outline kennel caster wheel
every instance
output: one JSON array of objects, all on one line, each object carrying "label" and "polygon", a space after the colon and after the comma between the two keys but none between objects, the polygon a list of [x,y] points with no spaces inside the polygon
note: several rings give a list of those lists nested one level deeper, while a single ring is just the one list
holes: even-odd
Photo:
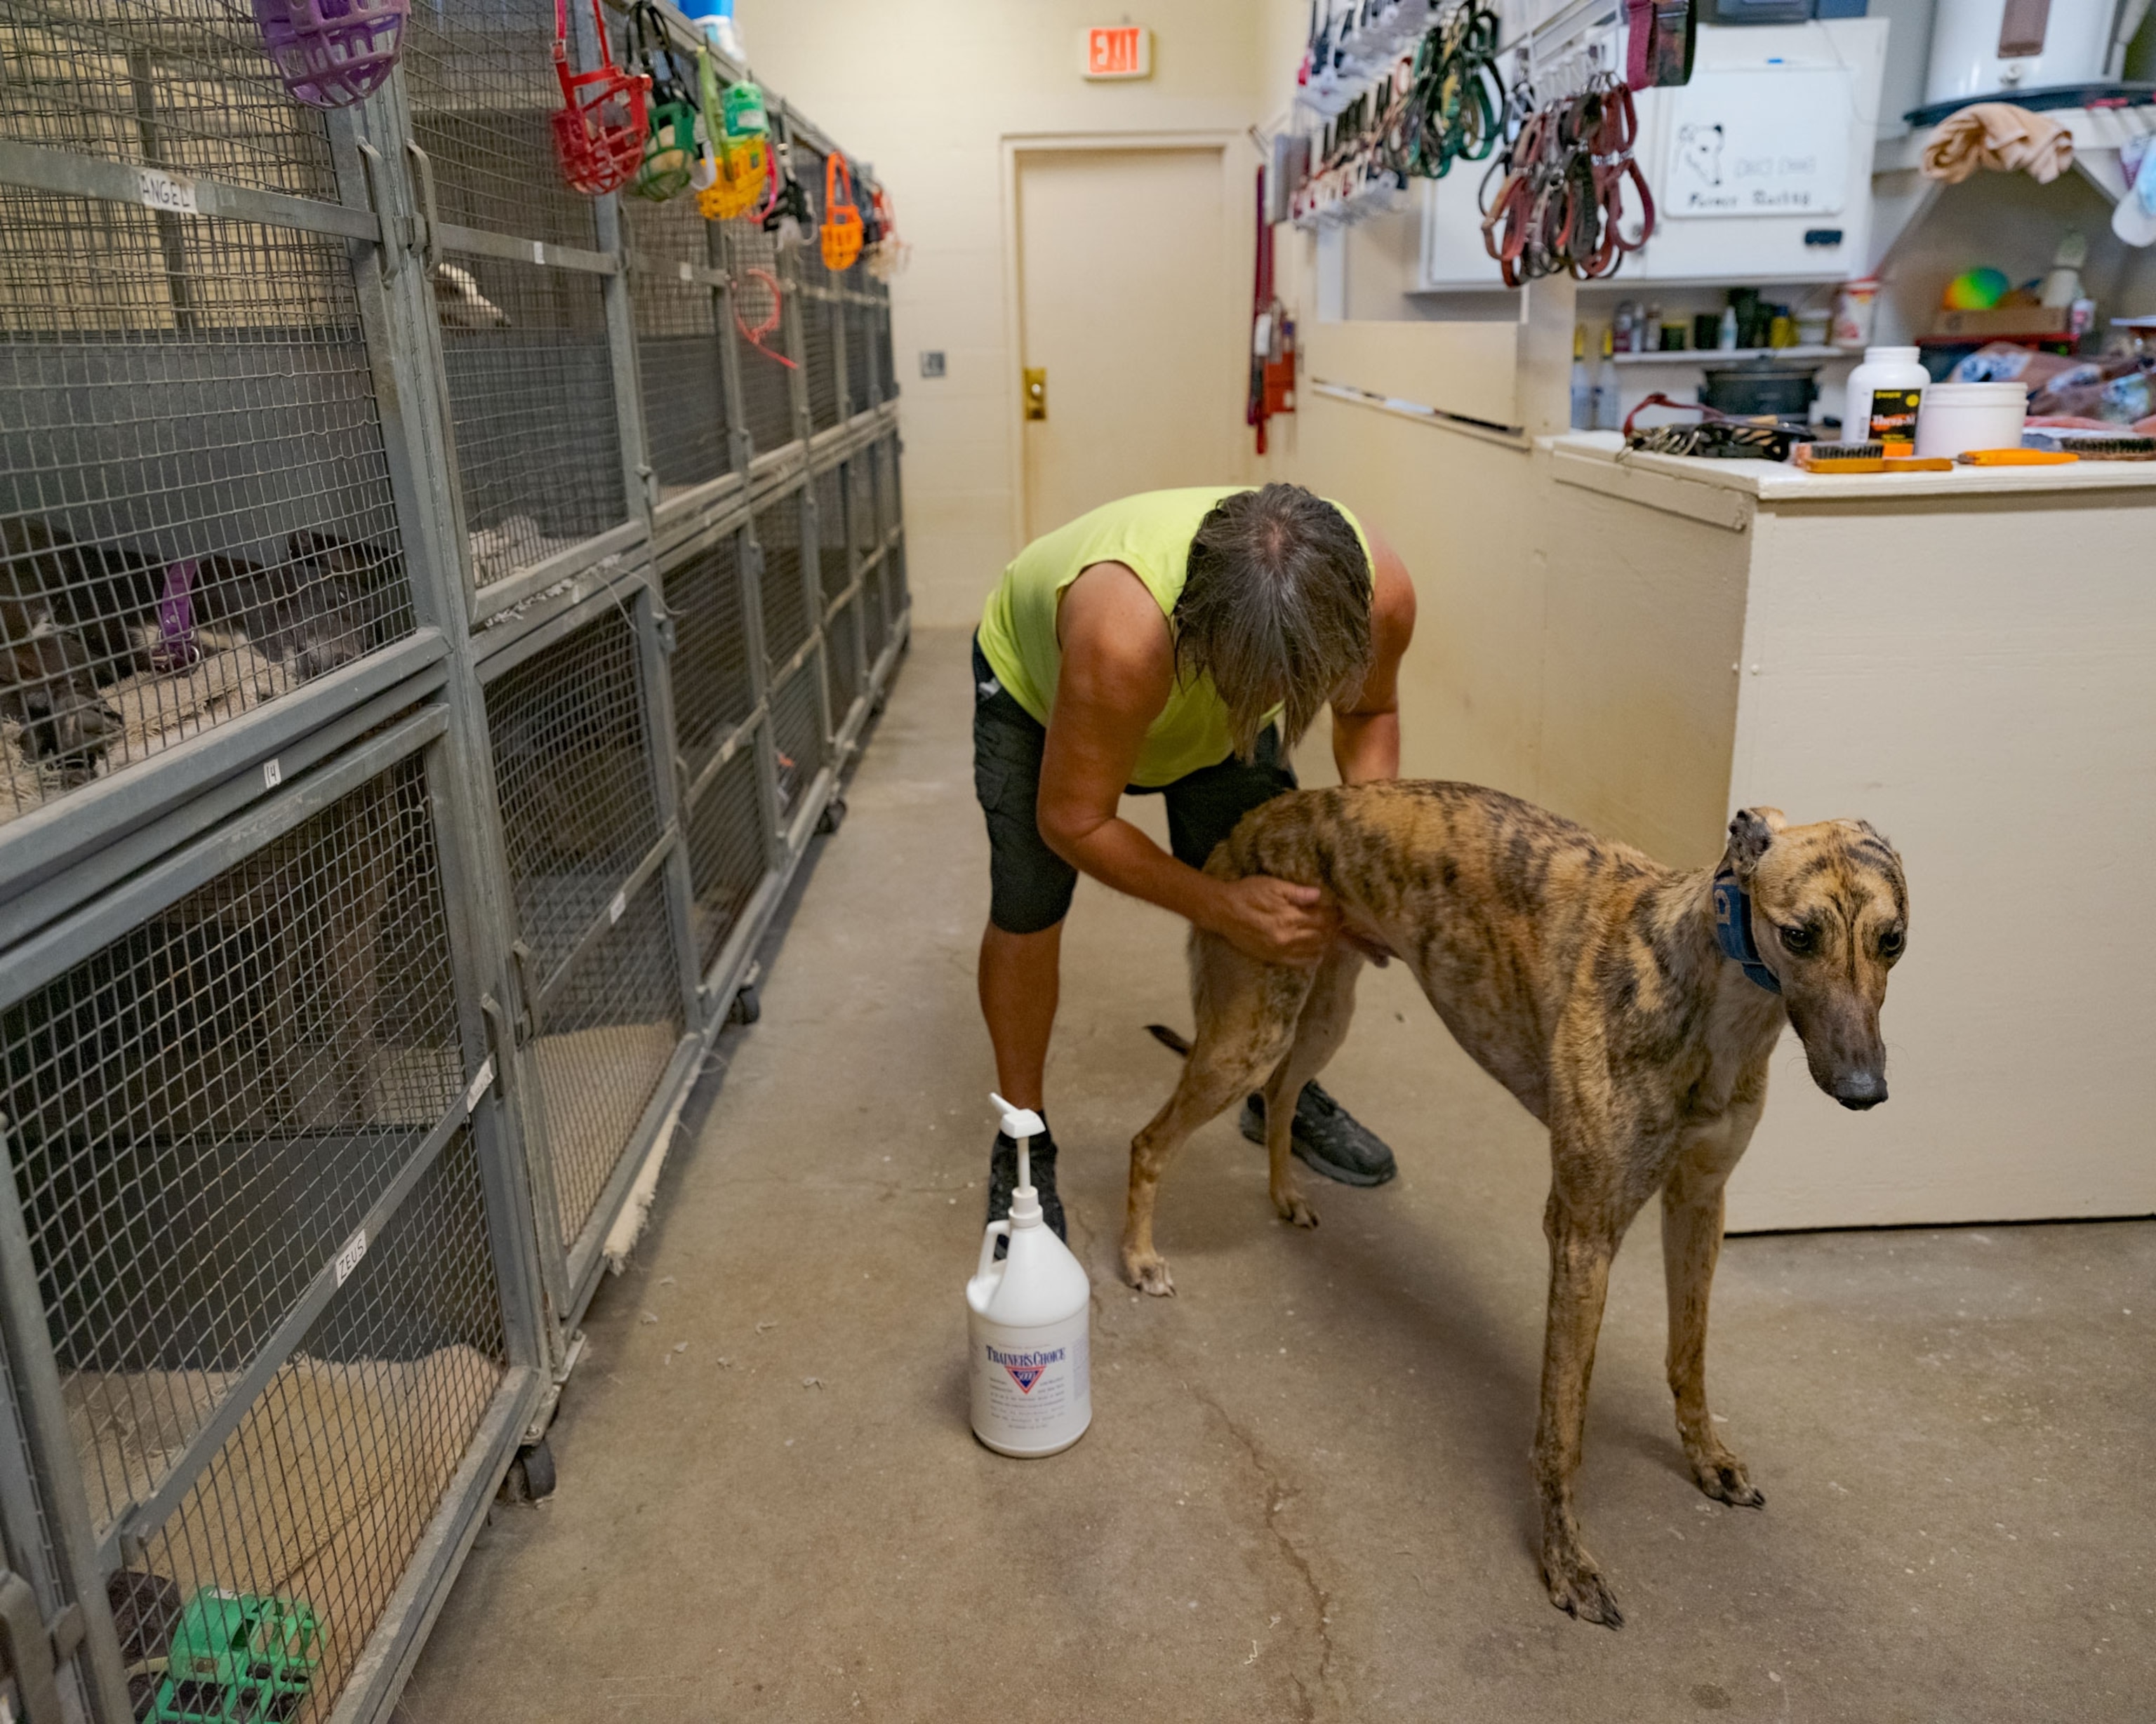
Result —
[{"label": "kennel caster wheel", "polygon": [[761,1009],[759,992],[755,987],[744,987],[737,991],[729,1010],[727,1021],[731,1024],[743,1026],[753,1025],[759,1020]]},{"label": "kennel caster wheel", "polygon": [[547,1441],[543,1439],[520,1449],[511,1465],[503,1493],[510,1501],[536,1502],[552,1495],[557,1484],[555,1463]]},{"label": "kennel caster wheel", "polygon": [[834,794],[825,804],[818,817],[815,830],[820,834],[831,835],[838,831],[846,814],[846,803],[842,798]]}]

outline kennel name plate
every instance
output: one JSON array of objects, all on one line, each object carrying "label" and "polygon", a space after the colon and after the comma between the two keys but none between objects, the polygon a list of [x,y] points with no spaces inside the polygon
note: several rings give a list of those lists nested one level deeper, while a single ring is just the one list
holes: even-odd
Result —
[{"label": "kennel name plate", "polygon": [[192,180],[176,177],[151,167],[138,167],[136,172],[139,200],[144,206],[153,210],[193,215],[200,213],[195,185]]},{"label": "kennel name plate", "polygon": [[495,1073],[495,1061],[490,1053],[485,1060],[468,1087],[464,1097],[465,1112],[468,1116],[474,1111],[493,1083]]},{"label": "kennel name plate", "polygon": [[357,1231],[339,1253],[335,1261],[336,1285],[341,1289],[366,1255],[368,1242],[364,1228]]}]

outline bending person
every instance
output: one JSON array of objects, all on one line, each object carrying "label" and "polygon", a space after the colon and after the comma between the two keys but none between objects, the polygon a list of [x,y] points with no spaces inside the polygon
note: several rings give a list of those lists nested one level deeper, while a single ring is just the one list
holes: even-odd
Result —
[{"label": "bending person", "polygon": [[[1245,812],[1296,785],[1287,752],[1323,706],[1331,706],[1332,751],[1342,780],[1352,783],[1398,776],[1398,667],[1414,630],[1414,590],[1398,556],[1345,510],[1296,485],[1212,487],[1146,493],[1102,506],[1025,547],[990,596],[973,649],[976,787],[992,842],[992,907],[979,957],[979,993],[1004,1098],[1044,1113],[1044,1071],[1058,998],[1060,936],[1079,872],[1183,916],[1265,962],[1313,966],[1340,931],[1337,912],[1318,890],[1264,877],[1220,881],[1200,870]],[[1395,1175],[1392,1152],[1312,1082],[1300,1096],[1292,1138],[1296,1156],[1329,1178],[1377,1186]],[[1118,813],[1123,794],[1163,794],[1173,853],[1167,854]],[[1033,1144],[1032,1172],[1050,1224],[1064,1234],[1052,1133]],[[988,1219],[1006,1215],[1015,1178],[1015,1146],[998,1133],[992,1159]],[[1262,1098],[1250,1096],[1242,1118],[1244,1136],[1263,1142]]]}]

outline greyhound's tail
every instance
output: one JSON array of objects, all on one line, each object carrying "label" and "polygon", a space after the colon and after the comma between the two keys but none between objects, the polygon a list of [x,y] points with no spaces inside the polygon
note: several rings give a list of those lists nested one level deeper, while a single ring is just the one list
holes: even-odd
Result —
[{"label": "greyhound's tail", "polygon": [[1190,1040],[1178,1031],[1163,1024],[1154,1024],[1146,1026],[1147,1032],[1163,1045],[1178,1054],[1186,1056],[1190,1053],[1192,1046]]}]

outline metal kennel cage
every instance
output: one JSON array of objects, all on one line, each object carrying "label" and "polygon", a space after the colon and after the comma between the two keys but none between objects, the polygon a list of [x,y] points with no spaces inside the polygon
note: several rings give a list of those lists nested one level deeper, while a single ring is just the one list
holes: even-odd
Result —
[{"label": "metal kennel cage", "polygon": [[[557,177],[549,0],[471,0],[412,9],[399,70],[357,108],[320,111],[285,95],[244,0],[0,0],[0,1709],[29,1723],[383,1718],[504,1475],[545,1488],[545,1424],[578,1351],[578,1325],[714,1035],[757,1014],[755,951],[810,839],[838,828],[844,774],[903,654],[908,624],[887,289],[741,220],[706,223],[690,194],[661,203],[574,195]],[[798,177],[818,189],[832,140],[775,98]],[[588,13],[572,56],[596,59]]]}]

